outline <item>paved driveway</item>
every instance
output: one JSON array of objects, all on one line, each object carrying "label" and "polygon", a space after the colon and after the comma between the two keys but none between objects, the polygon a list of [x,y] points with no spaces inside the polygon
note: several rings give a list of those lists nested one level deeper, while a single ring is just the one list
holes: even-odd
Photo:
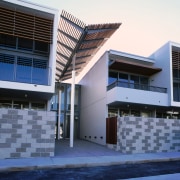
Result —
[{"label": "paved driveway", "polygon": [[121,153],[110,149],[105,146],[94,143],[88,141],[82,140],[75,140],[74,142],[74,146],[75,147],[71,148],[69,146],[70,141],[68,140],[56,140],[55,147],[55,156],[64,157],[82,157],[99,156],[117,156],[121,155]]}]

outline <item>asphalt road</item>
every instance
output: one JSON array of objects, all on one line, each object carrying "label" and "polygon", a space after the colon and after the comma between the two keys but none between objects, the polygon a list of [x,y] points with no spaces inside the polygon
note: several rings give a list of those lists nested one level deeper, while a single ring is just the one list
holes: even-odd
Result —
[{"label": "asphalt road", "polygon": [[0,180],[54,180],[102,180],[126,179],[129,178],[143,177],[159,175],[178,173],[180,173],[180,161],[172,161],[168,162],[163,162],[136,164],[129,164],[110,166],[93,167],[71,168],[41,169],[25,171],[4,172],[0,172]]}]

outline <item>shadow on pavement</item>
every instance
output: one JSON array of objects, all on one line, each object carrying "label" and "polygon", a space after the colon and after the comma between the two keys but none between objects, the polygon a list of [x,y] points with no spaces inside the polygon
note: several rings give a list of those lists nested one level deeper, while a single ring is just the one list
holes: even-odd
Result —
[{"label": "shadow on pavement", "polygon": [[110,149],[105,146],[101,145],[91,142],[83,140],[76,140],[75,139],[73,148],[72,149],[69,145],[70,143],[69,139],[65,139],[67,140],[56,140],[55,145],[55,156],[64,157],[83,157],[100,156],[117,156],[121,155],[121,153]]}]

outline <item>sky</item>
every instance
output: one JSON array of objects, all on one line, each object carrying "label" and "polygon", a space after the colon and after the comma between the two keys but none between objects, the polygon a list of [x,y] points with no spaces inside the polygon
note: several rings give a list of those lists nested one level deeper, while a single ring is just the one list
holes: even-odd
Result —
[{"label": "sky", "polygon": [[120,27],[111,37],[92,60],[88,65],[89,69],[105,51],[111,49],[147,57],[149,56],[159,48],[163,45],[169,41],[180,43],[180,0],[30,0],[28,1],[33,2],[54,8],[59,9],[60,13],[63,9],[64,10],[81,20],[87,25],[90,24],[113,23],[117,23],[121,22],[122,24]]}]

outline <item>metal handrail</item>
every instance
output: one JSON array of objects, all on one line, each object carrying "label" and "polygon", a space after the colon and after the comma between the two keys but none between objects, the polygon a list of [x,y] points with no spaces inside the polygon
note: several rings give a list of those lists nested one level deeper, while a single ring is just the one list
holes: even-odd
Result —
[{"label": "metal handrail", "polygon": [[135,89],[149,91],[164,93],[167,93],[167,88],[158,87],[154,86],[150,86],[146,84],[141,84],[133,83],[118,81],[116,81],[107,86],[107,91],[109,91],[109,90],[114,88],[115,87],[121,87]]}]

